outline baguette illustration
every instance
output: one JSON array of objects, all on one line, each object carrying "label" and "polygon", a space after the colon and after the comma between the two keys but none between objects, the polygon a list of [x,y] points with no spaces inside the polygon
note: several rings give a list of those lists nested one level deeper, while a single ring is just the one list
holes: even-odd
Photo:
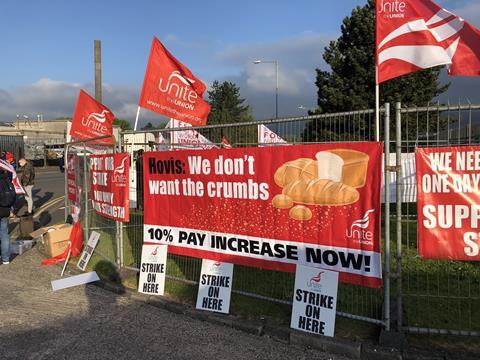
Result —
[{"label": "baguette illustration", "polygon": [[291,198],[296,203],[312,205],[327,205],[331,206],[346,205],[352,204],[358,201],[360,196],[358,191],[352,187],[339,182],[325,179],[315,179],[307,181],[303,179],[299,179],[287,185],[283,190],[283,194]]}]

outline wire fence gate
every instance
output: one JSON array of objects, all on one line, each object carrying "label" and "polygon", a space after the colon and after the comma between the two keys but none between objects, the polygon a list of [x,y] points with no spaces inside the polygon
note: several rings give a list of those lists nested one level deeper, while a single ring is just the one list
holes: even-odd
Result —
[{"label": "wire fence gate", "polygon": [[[472,262],[423,260],[417,257],[416,178],[415,174],[414,151],[416,147],[432,147],[480,144],[480,105],[457,105],[404,108],[398,103],[393,107],[386,103],[381,110],[380,135],[385,144],[382,219],[383,288],[373,289],[343,283],[339,283],[337,310],[338,315],[379,325],[386,329],[418,333],[431,333],[476,336],[480,336],[480,308],[476,305],[480,300],[480,265]],[[91,229],[102,234],[95,253],[118,266],[139,271],[143,238],[143,198],[136,193],[141,193],[142,179],[141,152],[183,149],[203,149],[212,145],[220,146],[223,137],[234,147],[259,146],[258,127],[263,124],[290,144],[375,141],[375,110],[365,110],[328,114],[286,118],[244,123],[235,123],[183,128],[172,128],[122,132],[117,147],[99,148],[104,152],[128,151],[131,156],[131,210],[129,223],[119,223],[100,216],[93,211],[89,198],[90,167],[89,155],[99,150],[93,141],[70,143],[65,148],[65,160],[72,158],[78,198],[75,204],[66,196],[66,214],[77,214],[81,217],[86,240]],[[233,293],[281,304],[292,304],[294,274],[236,265]],[[195,286],[200,276],[201,259],[168,254],[167,283],[181,282]],[[194,142],[184,143],[173,134],[178,131],[190,131]],[[66,171],[66,194],[68,191],[68,176]]]}]

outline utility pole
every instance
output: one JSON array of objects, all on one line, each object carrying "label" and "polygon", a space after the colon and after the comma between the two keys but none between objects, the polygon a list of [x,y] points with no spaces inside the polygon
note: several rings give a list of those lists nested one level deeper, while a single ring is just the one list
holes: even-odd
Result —
[{"label": "utility pole", "polygon": [[99,40],[94,40],[94,55],[95,77],[95,98],[98,102],[102,103],[102,88],[101,67],[101,41]]}]

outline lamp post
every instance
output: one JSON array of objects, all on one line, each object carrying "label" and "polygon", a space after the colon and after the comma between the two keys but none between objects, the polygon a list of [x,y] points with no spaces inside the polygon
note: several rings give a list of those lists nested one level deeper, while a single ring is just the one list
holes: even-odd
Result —
[{"label": "lamp post", "polygon": [[267,63],[271,63],[275,64],[276,83],[275,102],[275,118],[278,118],[278,61],[276,60],[256,60],[252,63],[256,64]]}]

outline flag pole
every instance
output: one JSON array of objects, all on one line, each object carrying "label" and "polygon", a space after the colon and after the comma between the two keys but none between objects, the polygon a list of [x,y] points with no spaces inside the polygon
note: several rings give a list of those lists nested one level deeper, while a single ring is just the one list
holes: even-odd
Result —
[{"label": "flag pole", "polygon": [[138,123],[140,112],[140,106],[138,106],[136,116],[134,128],[134,132],[135,130],[136,132]]},{"label": "flag pole", "polygon": [[70,246],[67,257],[66,259],[61,273],[61,277],[63,277],[65,271],[71,255],[72,249],[72,245],[71,243],[69,244]]},{"label": "flag pole", "polygon": [[375,139],[377,142],[380,141],[380,96],[379,92],[378,73],[378,66],[375,66]]}]

